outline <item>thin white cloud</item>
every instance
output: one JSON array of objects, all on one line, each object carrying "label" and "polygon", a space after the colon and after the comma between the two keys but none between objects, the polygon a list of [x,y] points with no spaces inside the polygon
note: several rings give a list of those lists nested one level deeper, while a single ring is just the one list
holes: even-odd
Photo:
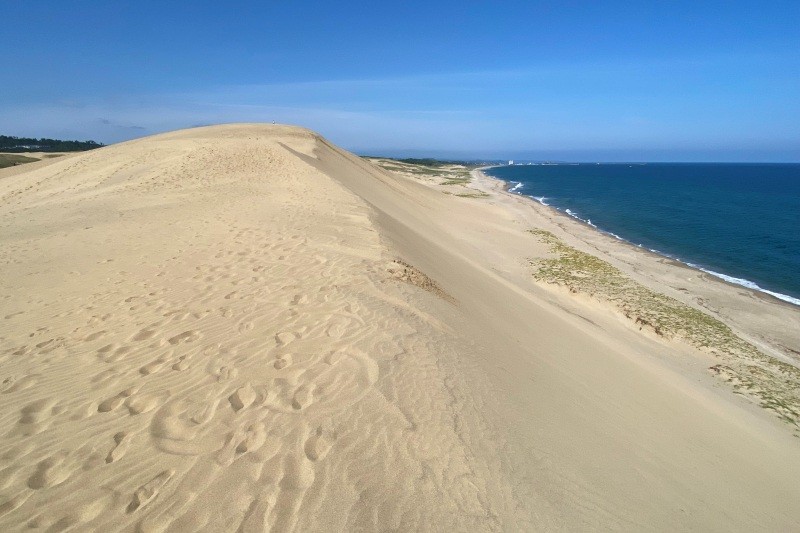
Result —
[{"label": "thin white cloud", "polygon": [[[7,134],[75,138],[114,142],[138,136],[202,124],[261,121],[299,124],[314,129],[343,146],[363,150],[395,148],[424,150],[493,152],[532,149],[550,150],[584,148],[613,149],[625,147],[690,147],[700,140],[733,147],[746,145],[761,136],[771,141],[800,138],[800,120],[794,120],[798,110],[781,111],[782,115],[769,118],[770,132],[763,132],[763,113],[770,112],[767,96],[761,97],[763,106],[745,117],[735,105],[735,95],[728,95],[726,86],[704,87],[704,70],[717,61],[732,61],[725,56],[694,58],[672,58],[647,62],[648,72],[639,73],[643,63],[615,62],[584,64],[549,64],[520,69],[388,77],[218,86],[190,92],[119,96],[103,99],[18,105],[8,102],[0,103],[0,123]],[[697,91],[707,91],[713,101],[697,99]],[[797,143],[785,142],[779,144],[797,150]],[[675,81],[676,71],[687,75]]]}]

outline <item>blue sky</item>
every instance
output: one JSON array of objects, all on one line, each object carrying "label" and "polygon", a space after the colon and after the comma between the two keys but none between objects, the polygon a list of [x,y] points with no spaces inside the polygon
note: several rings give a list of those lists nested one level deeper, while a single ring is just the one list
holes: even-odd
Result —
[{"label": "blue sky", "polygon": [[274,121],[308,126],[346,148],[362,153],[451,157],[560,159],[590,161],[800,161],[800,1],[787,2],[483,2],[248,2],[73,2],[0,0],[4,17],[0,48],[4,52],[0,80],[0,134],[91,139],[109,143],[192,125],[245,121]]}]

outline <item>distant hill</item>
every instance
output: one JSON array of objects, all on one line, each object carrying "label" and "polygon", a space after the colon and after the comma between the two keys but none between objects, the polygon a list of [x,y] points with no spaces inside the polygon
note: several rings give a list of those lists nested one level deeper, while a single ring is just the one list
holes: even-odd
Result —
[{"label": "distant hill", "polygon": [[30,138],[0,135],[0,152],[11,152],[15,153],[30,152],[62,152],[85,151],[101,147],[105,145],[91,140],[87,141],[71,141],[43,138]]}]

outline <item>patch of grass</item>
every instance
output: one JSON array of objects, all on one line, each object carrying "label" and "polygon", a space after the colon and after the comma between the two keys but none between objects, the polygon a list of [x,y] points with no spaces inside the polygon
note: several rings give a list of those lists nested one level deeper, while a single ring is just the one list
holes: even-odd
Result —
[{"label": "patch of grass", "polygon": [[411,173],[435,177],[447,177],[451,173],[446,170],[422,167],[407,166],[404,170]]},{"label": "patch of grass", "polygon": [[383,158],[366,158],[371,162],[386,170],[397,172],[401,172],[417,176],[422,176],[432,178],[441,178],[445,180],[439,185],[465,185],[471,181],[471,177],[469,173],[469,167],[455,162],[439,161],[430,159],[404,159],[398,160]]},{"label": "patch of grass", "polygon": [[439,185],[465,185],[471,182],[471,177],[467,176],[462,177],[453,177],[448,179]]},{"label": "patch of grass", "polygon": [[456,194],[456,196],[466,198],[485,198],[490,196],[490,195],[486,193],[481,191],[476,191],[478,192],[470,193],[460,193]]},{"label": "patch of grass", "polygon": [[631,279],[609,263],[565,244],[550,232],[542,230],[528,230],[542,242],[549,245],[554,257],[530,261],[535,268],[534,278],[542,282],[562,286],[575,293],[583,293],[616,306],[628,318],[640,327],[650,329],[660,336],[682,340],[723,360],[723,363],[709,367],[711,371],[732,385],[735,391],[751,396],[763,407],[772,411],[796,429],[800,429],[800,369],[763,353],[754,346],[737,336],[727,325],[705,313],[672,298],[649,289]]},{"label": "patch of grass", "polygon": [[13,154],[0,154],[0,168],[4,168],[14,166],[21,164],[32,162],[39,161],[39,159],[31,157],[21,155]]}]

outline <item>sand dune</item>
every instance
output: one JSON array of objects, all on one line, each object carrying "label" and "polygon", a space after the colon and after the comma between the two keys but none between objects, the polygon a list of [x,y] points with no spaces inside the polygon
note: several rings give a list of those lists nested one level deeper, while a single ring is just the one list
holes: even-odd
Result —
[{"label": "sand dune", "polygon": [[688,344],[647,335],[598,303],[545,288],[531,276],[529,258],[548,249],[529,233],[538,216],[487,186],[479,197],[442,194],[442,187],[381,169],[298,127],[232,124],[169,133],[0,172],[0,530],[87,531],[358,531],[391,530],[509,531],[530,530],[795,530],[800,528],[800,441],[788,426],[707,372],[716,359]]}]

